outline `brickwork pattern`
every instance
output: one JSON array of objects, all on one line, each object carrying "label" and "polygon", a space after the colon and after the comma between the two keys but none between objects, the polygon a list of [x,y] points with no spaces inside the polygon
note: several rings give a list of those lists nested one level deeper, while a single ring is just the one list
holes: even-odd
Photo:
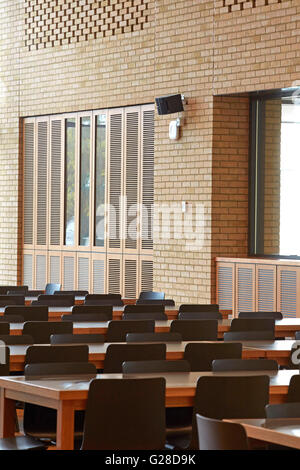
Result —
[{"label": "brickwork pattern", "polygon": [[28,50],[65,45],[75,42],[87,41],[93,39],[108,37],[115,35],[141,30],[148,21],[149,12],[148,5],[150,0],[104,0],[100,1],[88,0],[25,0],[25,44]]},{"label": "brickwork pattern", "polygon": [[228,13],[245,10],[252,9],[259,7],[282,3],[286,0],[217,0],[216,4],[216,8],[220,8],[220,13]]}]

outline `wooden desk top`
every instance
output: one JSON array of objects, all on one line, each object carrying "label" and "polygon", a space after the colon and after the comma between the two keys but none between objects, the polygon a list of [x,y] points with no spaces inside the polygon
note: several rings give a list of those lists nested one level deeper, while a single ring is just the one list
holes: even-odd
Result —
[{"label": "wooden desk top", "polygon": [[225,421],[238,423],[242,424],[246,431],[248,437],[279,445],[286,446],[296,449],[300,449],[300,418],[294,418],[282,419],[276,418],[278,419],[239,419],[225,420]]}]

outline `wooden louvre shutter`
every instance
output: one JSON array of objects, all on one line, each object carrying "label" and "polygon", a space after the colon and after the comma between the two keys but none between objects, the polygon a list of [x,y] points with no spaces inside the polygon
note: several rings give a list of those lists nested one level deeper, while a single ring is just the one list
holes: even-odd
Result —
[{"label": "wooden louvre shutter", "polygon": [[84,290],[89,291],[89,257],[78,256],[78,289],[80,290]]},{"label": "wooden louvre shutter", "polygon": [[153,261],[151,260],[142,260],[141,263],[141,291],[153,291]]},{"label": "wooden louvre shutter", "polygon": [[234,310],[234,271],[235,267],[234,264],[228,264],[228,266],[222,265],[217,265],[217,302],[219,306],[220,310]]},{"label": "wooden louvre shutter", "polygon": [[33,288],[33,255],[31,254],[24,254],[23,259],[23,284],[28,286],[29,290]]},{"label": "wooden louvre shutter", "polygon": [[63,275],[63,289],[66,290],[74,290],[74,278],[75,260],[74,256],[64,256],[63,261],[64,274]]},{"label": "wooden louvre shutter", "polygon": [[297,279],[298,269],[280,268],[279,269],[280,296],[280,303],[279,307],[284,317],[296,317],[297,311],[297,298],[299,294],[297,294]]},{"label": "wooden louvre shutter", "polygon": [[120,294],[121,292],[121,260],[116,258],[110,258],[108,261],[108,293],[116,294]]},{"label": "wooden louvre shutter", "polygon": [[36,230],[36,237],[37,245],[46,245],[47,235],[47,186],[48,182],[47,169],[48,136],[48,121],[38,121],[37,144],[37,214],[36,219],[37,223]]},{"label": "wooden louvre shutter", "polygon": [[60,284],[61,283],[60,278],[60,256],[54,255],[50,255],[49,259],[50,265],[50,283],[56,283]]},{"label": "wooden louvre shutter", "polygon": [[50,202],[50,245],[60,245],[60,232],[61,222],[60,218],[61,206],[61,161],[62,139],[61,127],[62,125],[61,120],[52,120],[51,123],[51,179]]},{"label": "wooden louvre shutter", "polygon": [[262,266],[256,266],[257,297],[257,311],[276,311],[276,266]]},{"label": "wooden louvre shutter", "polygon": [[33,231],[34,199],[34,122],[29,122],[24,125],[25,128],[24,133],[25,142],[24,149],[24,245],[33,245]]},{"label": "wooden louvre shutter", "polygon": [[255,265],[237,265],[237,313],[251,311],[255,311]]},{"label": "wooden louvre shutter", "polygon": [[136,298],[137,296],[137,260],[135,259],[125,259],[124,276],[124,285],[125,287],[124,292],[125,298]]},{"label": "wooden louvre shutter", "polygon": [[141,246],[142,250],[153,250],[153,235],[152,228],[153,218],[154,188],[154,110],[144,110],[143,113],[142,140],[142,209],[141,231],[142,241]]},{"label": "wooden louvre shutter", "polygon": [[46,262],[47,260],[46,255],[42,254],[37,254],[36,257],[36,289],[40,290],[45,288],[47,276],[46,267]]},{"label": "wooden louvre shutter", "polygon": [[137,222],[138,212],[138,189],[139,157],[139,114],[136,110],[135,112],[126,112],[126,154],[125,185],[126,207],[125,219],[126,223],[125,230],[126,230],[125,247],[127,249],[137,249],[137,230],[138,226]]},{"label": "wooden louvre shutter", "polygon": [[105,292],[105,260],[103,259],[94,259],[93,262],[93,293],[98,294],[104,294]]},{"label": "wooden louvre shutter", "polygon": [[121,248],[121,206],[122,184],[122,114],[120,113],[110,115],[110,134],[109,157],[109,248]]}]

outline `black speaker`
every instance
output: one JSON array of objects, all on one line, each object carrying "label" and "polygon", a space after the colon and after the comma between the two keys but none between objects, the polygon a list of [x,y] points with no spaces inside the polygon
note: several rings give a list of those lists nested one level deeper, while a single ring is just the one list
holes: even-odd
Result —
[{"label": "black speaker", "polygon": [[157,107],[158,114],[161,115],[176,113],[184,110],[183,107],[182,101],[181,94],[175,94],[177,95],[172,95],[161,97],[155,98],[155,100]]}]

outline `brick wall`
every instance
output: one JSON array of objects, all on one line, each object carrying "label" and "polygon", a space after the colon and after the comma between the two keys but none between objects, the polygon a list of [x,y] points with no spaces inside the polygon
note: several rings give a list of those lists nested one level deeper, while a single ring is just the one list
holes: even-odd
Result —
[{"label": "brick wall", "polygon": [[[169,117],[155,116],[155,204],[172,204],[176,213],[172,239],[165,239],[155,230],[154,253],[154,289],[163,291],[178,302],[209,302],[214,285],[213,256],[234,251],[236,255],[245,255],[247,199],[245,192],[246,161],[239,160],[240,166],[230,166],[235,159],[245,158],[245,149],[238,155],[237,134],[233,131],[231,152],[223,151],[215,133],[222,131],[224,121],[229,117],[240,122],[237,132],[246,131],[239,119],[246,116],[246,103],[240,111],[227,103],[214,101],[213,95],[290,86],[297,78],[299,67],[298,40],[300,1],[259,0],[242,2],[217,0],[160,0],[105,1],[83,0],[40,0],[36,2],[25,0],[0,1],[0,86],[4,89],[0,110],[1,127],[0,160],[0,201],[2,208],[0,219],[0,283],[17,280],[18,230],[18,165],[18,117],[148,103],[154,101],[154,97],[172,93],[184,93],[188,101],[183,116],[182,137],[175,143],[168,139]],[[188,210],[184,216],[191,221],[183,238],[179,236],[178,225],[182,201],[188,201]],[[233,194],[225,194],[225,202],[229,204],[220,219],[218,212],[226,188],[238,183]],[[222,227],[230,227],[230,232],[222,239]],[[36,5],[38,20],[30,9]],[[224,188],[223,183],[226,178],[228,185]]]}]

